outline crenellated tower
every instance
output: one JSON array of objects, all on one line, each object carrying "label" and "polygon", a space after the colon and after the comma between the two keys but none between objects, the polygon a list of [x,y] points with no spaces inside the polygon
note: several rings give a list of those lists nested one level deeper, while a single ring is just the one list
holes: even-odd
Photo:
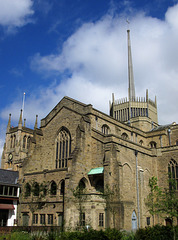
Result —
[{"label": "crenellated tower", "polygon": [[157,108],[156,95],[154,101],[149,98],[148,95],[148,90],[146,90],[146,97],[136,97],[135,93],[135,89],[134,78],[133,69],[132,58],[131,49],[130,30],[127,30],[128,53],[128,99],[126,98],[115,100],[114,94],[112,94],[112,104],[110,101],[110,115],[119,121],[129,124],[134,127],[138,128],[144,131],[148,131],[152,129],[154,127],[158,126]]}]

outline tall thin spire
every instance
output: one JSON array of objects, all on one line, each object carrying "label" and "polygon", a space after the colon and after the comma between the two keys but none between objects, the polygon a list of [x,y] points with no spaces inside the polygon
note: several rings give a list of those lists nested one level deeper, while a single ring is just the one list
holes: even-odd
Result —
[{"label": "tall thin spire", "polygon": [[130,35],[130,31],[128,28],[127,32],[128,40],[128,80],[129,84],[128,93],[129,101],[135,101],[135,87],[134,83],[133,68],[132,60],[131,47]]}]

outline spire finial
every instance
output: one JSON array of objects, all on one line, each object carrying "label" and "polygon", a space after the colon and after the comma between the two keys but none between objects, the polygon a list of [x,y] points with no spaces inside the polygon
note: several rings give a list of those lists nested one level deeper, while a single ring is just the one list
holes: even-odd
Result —
[{"label": "spire finial", "polygon": [[19,119],[18,128],[22,128],[22,114],[23,110],[21,108],[20,118]]},{"label": "spire finial", "polygon": [[38,115],[36,115],[36,119],[34,129],[37,129],[38,127]]},{"label": "spire finial", "polygon": [[9,114],[9,118],[6,132],[8,133],[10,129],[11,125],[11,114]]},{"label": "spire finial", "polygon": [[131,47],[130,35],[130,31],[128,28],[127,32],[128,42],[128,78],[129,84],[128,93],[129,101],[135,101],[135,87],[134,83],[133,68],[132,60]]}]

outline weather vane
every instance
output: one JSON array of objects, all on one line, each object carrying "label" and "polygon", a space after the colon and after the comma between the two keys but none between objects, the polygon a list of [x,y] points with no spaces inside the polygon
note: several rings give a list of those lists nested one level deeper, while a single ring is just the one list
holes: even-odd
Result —
[{"label": "weather vane", "polygon": [[128,28],[129,30],[129,26],[130,22],[127,18],[126,22],[128,23]]}]

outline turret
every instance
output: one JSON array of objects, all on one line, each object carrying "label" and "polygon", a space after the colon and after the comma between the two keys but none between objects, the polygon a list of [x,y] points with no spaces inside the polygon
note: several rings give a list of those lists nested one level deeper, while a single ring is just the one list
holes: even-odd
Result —
[{"label": "turret", "polygon": [[18,129],[22,129],[22,112],[23,112],[21,108],[21,111],[18,125]]},{"label": "turret", "polygon": [[6,133],[9,133],[11,125],[11,114],[9,114],[9,118],[7,128]]},{"label": "turret", "polygon": [[38,127],[38,115],[36,115],[36,119],[34,129],[37,129]]}]

